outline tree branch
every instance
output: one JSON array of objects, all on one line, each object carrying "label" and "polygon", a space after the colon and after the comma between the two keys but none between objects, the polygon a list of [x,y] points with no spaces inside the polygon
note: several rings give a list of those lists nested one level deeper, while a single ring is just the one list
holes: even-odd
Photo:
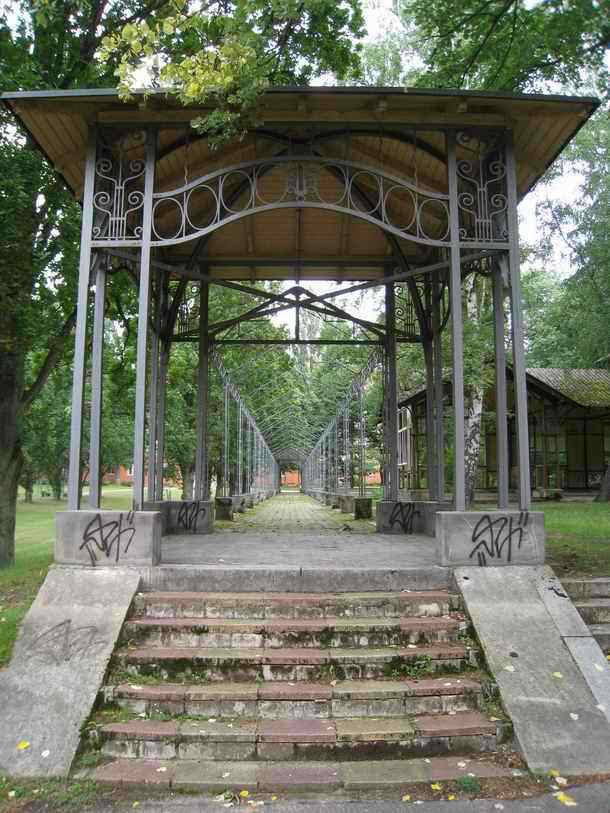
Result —
[{"label": "tree branch", "polygon": [[45,359],[39,369],[35,379],[31,386],[22,395],[20,405],[22,412],[28,409],[40,393],[54,368],[60,359],[64,349],[65,343],[71,332],[76,322],[77,311],[75,307],[64,323],[59,333],[53,341]]}]

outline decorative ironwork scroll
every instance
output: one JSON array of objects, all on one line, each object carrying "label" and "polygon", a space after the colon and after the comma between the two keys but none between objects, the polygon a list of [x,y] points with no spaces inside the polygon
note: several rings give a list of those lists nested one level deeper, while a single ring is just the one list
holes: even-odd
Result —
[{"label": "decorative ironwork scroll", "polygon": [[95,241],[117,241],[140,240],[142,236],[142,214],[144,202],[143,184],[145,169],[144,159],[129,157],[129,151],[143,142],[145,133],[138,131],[122,138],[117,148],[113,149],[103,144],[99,150],[95,166],[95,188],[93,196],[94,222],[91,238]]},{"label": "decorative ironwork scroll", "polygon": [[283,208],[318,208],[351,214],[368,221],[402,238],[431,245],[446,245],[449,239],[449,207],[447,195],[420,188],[403,178],[382,172],[375,168],[347,161],[306,156],[280,156],[240,164],[211,173],[174,190],[155,193],[153,203],[152,244],[159,245],[181,243],[210,232],[229,222],[253,213]]},{"label": "decorative ironwork scroll", "polygon": [[462,132],[457,135],[457,145],[468,150],[472,157],[460,158],[457,162],[458,188],[459,230],[460,241],[481,243],[496,242],[506,242],[508,238],[507,217],[508,200],[506,183],[507,171],[503,145],[487,145],[469,133]]}]

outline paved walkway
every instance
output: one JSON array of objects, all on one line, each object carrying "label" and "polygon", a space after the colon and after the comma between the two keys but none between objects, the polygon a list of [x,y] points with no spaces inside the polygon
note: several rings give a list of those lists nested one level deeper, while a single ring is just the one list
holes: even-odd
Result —
[{"label": "paved walkway", "polygon": [[284,492],[259,504],[242,515],[237,513],[233,522],[216,522],[217,531],[226,531],[238,533],[288,533],[308,531],[324,534],[334,534],[348,526],[350,530],[360,533],[375,533],[375,520],[354,520],[353,515],[340,513],[337,509],[330,509],[309,496],[295,492]]}]

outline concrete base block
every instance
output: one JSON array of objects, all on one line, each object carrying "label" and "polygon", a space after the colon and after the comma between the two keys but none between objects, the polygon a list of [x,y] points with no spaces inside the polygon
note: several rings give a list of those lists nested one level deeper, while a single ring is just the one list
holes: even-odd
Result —
[{"label": "concrete base block", "polygon": [[246,495],[232,495],[231,498],[233,502],[233,511],[241,513],[245,513],[247,506],[247,500]]},{"label": "concrete base block", "polygon": [[214,529],[214,504],[210,501],[200,501],[161,501],[144,503],[144,511],[160,511],[162,518],[162,534],[203,534],[212,533]]},{"label": "concrete base block", "polygon": [[113,511],[77,510],[56,513],[56,537],[54,555],[55,563],[107,567],[134,565],[155,565],[160,562],[161,554],[162,519],[161,512],[137,511],[123,512]]},{"label": "concrete base block", "polygon": [[339,508],[342,513],[350,514],[354,512],[354,495],[339,495]]},{"label": "concrete base block", "polygon": [[437,511],[449,511],[452,507],[450,503],[435,501],[388,501],[384,500],[377,503],[376,516],[376,527],[378,532],[402,534],[425,534],[433,537],[435,533],[435,519]]},{"label": "concrete base block", "polygon": [[470,512],[440,511],[436,513],[436,536],[439,543],[440,565],[445,566],[471,565],[490,566],[521,565],[539,565],[544,563],[545,551],[544,512],[522,512],[515,510],[494,510],[487,512]]},{"label": "concrete base block", "polygon": [[354,519],[372,519],[372,505],[373,501],[371,497],[354,497]]},{"label": "concrete base block", "polygon": [[217,520],[227,520],[232,521],[234,518],[233,498],[229,496],[227,497],[215,497],[215,515]]},{"label": "concrete base block", "polygon": [[253,508],[255,504],[256,501],[254,496],[250,494],[246,495],[245,496],[246,508]]}]

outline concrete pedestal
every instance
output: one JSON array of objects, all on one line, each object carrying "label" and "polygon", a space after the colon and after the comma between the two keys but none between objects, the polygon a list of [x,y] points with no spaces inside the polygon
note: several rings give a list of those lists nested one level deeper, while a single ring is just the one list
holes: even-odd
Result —
[{"label": "concrete pedestal", "polygon": [[121,512],[114,511],[76,510],[56,513],[56,538],[54,556],[56,564],[71,564],[101,567],[111,567],[131,565],[157,565],[161,560],[162,516],[160,512],[137,511]]},{"label": "concrete pedestal", "polygon": [[354,519],[372,519],[372,503],[373,501],[371,497],[354,497]]},{"label": "concrete pedestal", "polygon": [[247,497],[244,495],[232,495],[231,498],[233,502],[233,508],[234,512],[245,513],[247,506]]},{"label": "concrete pedestal", "polygon": [[339,508],[342,513],[350,514],[354,512],[354,495],[339,495]]},{"label": "concrete pedestal", "polygon": [[485,512],[471,512],[439,511],[436,515],[436,535],[439,545],[440,564],[444,566],[472,565],[487,566],[526,565],[539,565],[544,563],[545,551],[544,512],[522,512],[514,510],[494,510]]},{"label": "concrete pedestal", "polygon": [[233,498],[229,496],[227,497],[216,497],[215,502],[215,512],[217,520],[227,520],[232,521],[234,518]]},{"label": "concrete pedestal", "polygon": [[451,503],[435,501],[388,501],[384,500],[377,503],[376,518],[376,527],[378,532],[402,534],[425,534],[433,537],[436,531],[435,524],[435,518],[438,511],[449,511],[452,507]]},{"label": "concrete pedestal", "polygon": [[160,511],[162,518],[162,534],[205,534],[214,532],[214,507],[211,501],[166,501],[144,502],[144,511]]}]

